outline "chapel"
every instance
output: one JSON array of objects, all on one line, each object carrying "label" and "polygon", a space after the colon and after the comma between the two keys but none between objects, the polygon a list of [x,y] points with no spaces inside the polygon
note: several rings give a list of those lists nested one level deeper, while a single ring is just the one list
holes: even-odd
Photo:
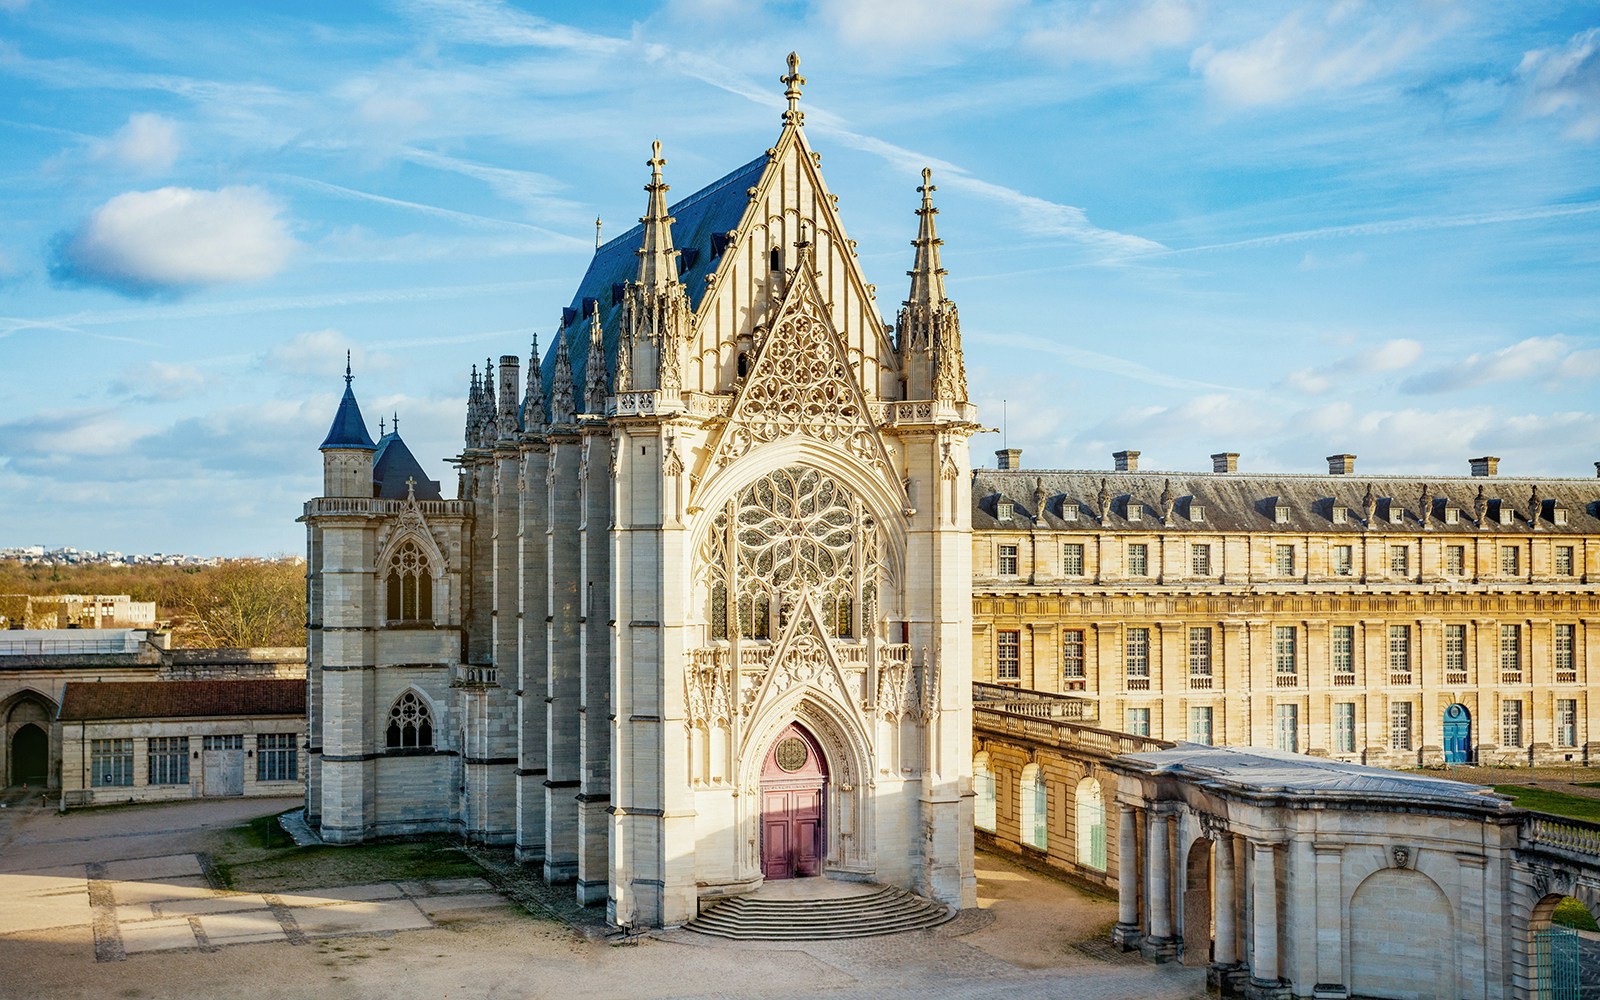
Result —
[{"label": "chapel", "polygon": [[946,294],[930,174],[923,170],[908,291],[892,326],[886,322],[805,133],[798,57],[789,56],[781,134],[767,151],[684,199],[670,203],[660,142],[653,146],[641,223],[597,248],[545,354],[507,355],[471,375],[456,500],[444,499],[394,431],[372,441],[347,376],[345,393],[323,445],[324,491],[305,505],[308,572],[308,822],[330,843],[440,831],[504,846],[622,926],[676,926],[705,904],[780,879],[820,877],[892,884],[956,908],[975,906],[971,712],[973,619],[970,436],[981,428],[967,393],[958,311]]}]

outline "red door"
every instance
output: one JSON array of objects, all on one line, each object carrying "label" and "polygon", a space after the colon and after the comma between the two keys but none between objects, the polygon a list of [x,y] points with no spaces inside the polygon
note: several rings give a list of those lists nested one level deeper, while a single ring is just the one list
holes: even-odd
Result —
[{"label": "red door", "polygon": [[763,876],[768,879],[817,876],[822,872],[826,767],[815,742],[802,726],[793,723],[782,732],[769,750],[763,772],[762,788],[761,851]]}]

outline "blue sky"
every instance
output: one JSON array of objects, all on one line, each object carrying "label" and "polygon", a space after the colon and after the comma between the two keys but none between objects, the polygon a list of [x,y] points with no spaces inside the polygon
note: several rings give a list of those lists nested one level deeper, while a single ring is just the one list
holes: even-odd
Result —
[{"label": "blue sky", "polygon": [[[1474,455],[1501,455],[1503,473],[1592,477],[1600,438],[1600,4],[1524,2],[1300,3],[990,0],[512,4],[483,0],[253,4],[0,1],[0,543],[246,555],[300,550],[299,503],[321,489],[317,446],[335,409],[346,348],[354,352],[358,395],[370,422],[398,411],[406,441],[449,492],[469,365],[549,339],[592,250],[596,215],[614,235],[642,213],[650,139],[661,138],[676,199],[761,153],[779,133],[784,54],[801,52],[808,133],[885,310],[904,296],[920,167],[934,168],[950,292],[960,305],[972,388],[987,424],[1001,423],[1030,466],[1109,469],[1112,450],[1141,449],[1144,468],[1207,469],[1212,451],[1240,451],[1242,471],[1320,472],[1327,454],[1356,452],[1359,471],[1461,475]],[[975,462],[992,465],[997,433],[974,439]]]}]

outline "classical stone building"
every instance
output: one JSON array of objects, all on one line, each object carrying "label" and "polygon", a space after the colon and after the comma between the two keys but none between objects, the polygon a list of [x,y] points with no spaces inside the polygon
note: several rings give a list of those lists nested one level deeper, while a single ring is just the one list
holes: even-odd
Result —
[{"label": "classical stone building", "polygon": [[1138,452],[1117,452],[1114,472],[1017,469],[1019,453],[999,452],[999,469],[978,469],[973,480],[974,674],[979,681],[1077,695],[1096,703],[1099,726],[1167,740],[1277,748],[1395,767],[1451,763],[1590,763],[1600,749],[1600,700],[1590,695],[1600,646],[1600,479],[1502,478],[1495,458],[1474,459],[1470,477],[1356,475],[1353,455],[1331,456],[1328,475],[1247,474],[1237,471],[1237,454],[1218,454],[1211,474],[1138,470]]},{"label": "classical stone building", "polygon": [[954,906],[974,905],[970,771],[971,553],[968,436],[979,428],[967,397],[956,306],[946,297],[928,175],[924,173],[910,289],[893,329],[885,323],[804,132],[797,59],[791,56],[782,133],[767,152],[669,208],[659,143],[652,157],[642,224],[597,249],[547,353],[523,376],[514,354],[472,377],[457,500],[443,500],[421,474],[376,476],[372,443],[349,387],[323,448],[324,495],[307,503],[310,682],[309,820],[332,842],[435,829],[514,846],[519,856],[623,924],[674,925],[694,917],[702,900],[747,891],[770,879],[816,874],[897,884]]}]

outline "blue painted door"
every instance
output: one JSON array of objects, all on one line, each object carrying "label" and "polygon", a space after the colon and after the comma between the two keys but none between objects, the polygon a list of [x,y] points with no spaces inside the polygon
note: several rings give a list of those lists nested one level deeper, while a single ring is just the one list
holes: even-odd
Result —
[{"label": "blue painted door", "polygon": [[1450,705],[1446,710],[1443,725],[1442,743],[1445,763],[1450,764],[1462,764],[1469,763],[1471,758],[1471,723],[1470,714],[1466,707],[1458,703]]}]

